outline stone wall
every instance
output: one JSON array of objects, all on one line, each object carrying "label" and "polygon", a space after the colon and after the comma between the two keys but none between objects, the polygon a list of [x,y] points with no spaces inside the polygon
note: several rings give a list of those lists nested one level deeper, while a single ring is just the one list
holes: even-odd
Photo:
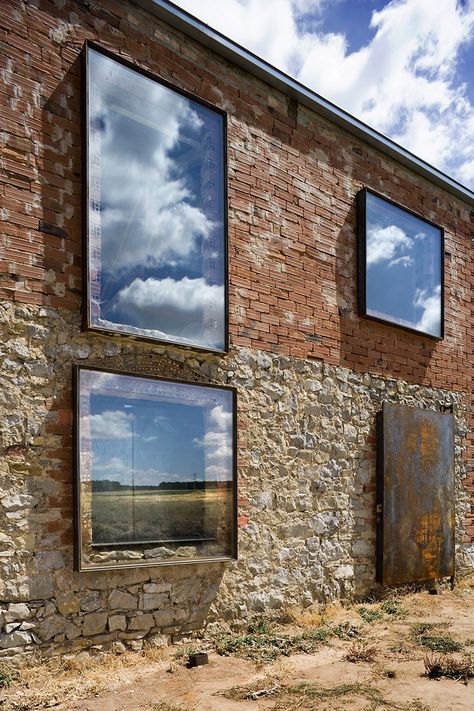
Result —
[{"label": "stone wall", "polygon": [[[123,641],[136,648],[144,637],[155,643],[203,626],[205,618],[244,619],[253,612],[371,593],[375,588],[375,415],[386,401],[439,410],[441,405],[454,405],[456,420],[457,540],[458,573],[472,564],[470,547],[462,544],[462,523],[468,502],[462,483],[465,472],[463,441],[466,431],[465,402],[459,393],[363,374],[326,364],[244,348],[234,348],[226,358],[78,332],[78,315],[38,307],[1,305],[2,366],[0,413],[5,425],[1,432],[0,506],[0,648],[6,654],[38,648],[79,647]],[[172,369],[186,379],[236,385],[239,395],[239,561],[227,564],[195,564],[144,569],[78,573],[73,571],[73,533],[71,421],[71,378],[73,362],[168,376]]]}]

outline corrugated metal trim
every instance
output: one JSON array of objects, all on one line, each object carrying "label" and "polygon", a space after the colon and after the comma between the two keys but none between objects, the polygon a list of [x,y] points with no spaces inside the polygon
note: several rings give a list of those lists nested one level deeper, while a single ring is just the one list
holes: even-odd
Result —
[{"label": "corrugated metal trim", "polygon": [[377,131],[317,94],[283,72],[275,68],[264,60],[231,40],[167,0],[131,0],[138,6],[167,23],[226,59],[264,81],[327,119],[433,183],[459,198],[469,205],[474,207],[474,192]]}]

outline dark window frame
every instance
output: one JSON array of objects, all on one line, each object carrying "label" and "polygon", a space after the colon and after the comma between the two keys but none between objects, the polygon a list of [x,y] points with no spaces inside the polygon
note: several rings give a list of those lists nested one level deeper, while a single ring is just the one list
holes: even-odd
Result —
[{"label": "dark window frame", "polygon": [[[445,319],[445,306],[444,302],[445,280],[444,258],[445,254],[445,232],[443,227],[382,194],[368,187],[364,187],[357,193],[356,202],[357,280],[358,304],[358,315],[363,318],[396,328],[426,338],[437,341],[443,340],[445,335],[444,323]],[[440,301],[441,313],[440,332],[439,336],[387,319],[375,316],[367,312],[367,197],[369,193],[392,206],[418,219],[439,230],[440,234]]]},{"label": "dark window frame", "polygon": [[[238,559],[238,492],[237,469],[237,388],[233,386],[189,381],[140,373],[112,369],[91,365],[76,365],[73,368],[72,380],[73,384],[73,473],[74,477],[73,498],[74,522],[74,569],[78,572],[101,571],[121,569],[183,565],[194,565],[225,562]],[[232,518],[230,525],[230,555],[187,559],[187,558],[133,560],[129,563],[120,562],[112,565],[92,565],[83,566],[82,561],[82,552],[83,548],[81,520],[81,472],[80,459],[81,455],[80,438],[80,374],[85,371],[164,382],[188,387],[192,386],[217,390],[224,390],[232,394],[232,502],[231,506]]]},{"label": "dark window frame", "polygon": [[[227,112],[222,109],[158,76],[140,65],[125,59],[106,49],[94,41],[86,40],[82,50],[81,94],[82,160],[82,240],[83,266],[82,270],[83,288],[82,330],[130,338],[141,341],[185,348],[188,350],[214,353],[223,355],[228,353],[230,348],[229,325],[229,251],[228,224],[228,163]],[[200,105],[222,116],[222,162],[223,184],[222,188],[223,210],[223,236],[224,294],[224,349],[209,348],[199,344],[184,343],[177,341],[157,338],[117,329],[111,329],[93,324],[91,318],[90,246],[89,213],[90,193],[89,180],[90,158],[89,123],[89,95],[88,90],[89,68],[89,49],[94,51],[132,71],[159,84],[183,97]]]}]

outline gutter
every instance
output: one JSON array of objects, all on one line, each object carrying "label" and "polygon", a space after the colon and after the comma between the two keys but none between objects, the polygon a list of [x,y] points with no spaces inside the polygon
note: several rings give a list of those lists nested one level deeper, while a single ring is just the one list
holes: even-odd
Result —
[{"label": "gutter", "polygon": [[403,165],[460,199],[468,205],[474,208],[474,192],[390,139],[311,90],[296,80],[233,41],[167,0],[132,0],[133,3],[204,46],[308,108]]}]

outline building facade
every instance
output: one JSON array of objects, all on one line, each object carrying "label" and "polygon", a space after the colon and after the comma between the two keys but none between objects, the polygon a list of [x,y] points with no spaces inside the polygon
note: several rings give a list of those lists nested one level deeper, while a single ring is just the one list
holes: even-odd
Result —
[{"label": "building facade", "polygon": [[[381,586],[376,581],[376,417],[386,403],[454,413],[455,575],[469,574],[474,564],[474,483],[472,465],[472,234],[474,195],[341,112],[164,2],[117,0],[4,0],[0,9],[2,145],[0,287],[1,368],[0,549],[0,654],[125,642],[135,647],[202,627],[209,615],[229,621],[271,609],[370,594]],[[215,521],[201,530],[199,546],[185,526],[172,544],[173,533],[118,533],[117,554],[110,538],[100,549],[99,519],[112,509],[96,507],[108,488],[128,496],[132,466],[134,496],[180,478],[170,467],[151,484],[159,465],[142,461],[146,452],[179,453],[181,440],[190,457],[184,487],[205,492],[199,520]],[[84,383],[90,372],[137,379],[122,390],[122,411],[103,403],[116,393]],[[199,484],[198,460],[216,483],[223,470],[227,501],[216,524],[210,503],[219,484]],[[398,311],[396,283],[404,275],[413,306],[411,313]],[[153,430],[138,431],[139,417],[126,410],[147,401]],[[157,186],[135,209],[126,190]],[[152,261],[140,233],[161,234]],[[171,317],[150,328],[158,302]],[[174,329],[187,309],[194,313],[179,333]],[[159,132],[161,143],[151,145],[147,131]],[[156,286],[160,296],[147,302],[149,286]],[[200,414],[194,426],[186,419],[192,408]],[[199,262],[184,261],[185,244]],[[105,434],[106,419],[113,412],[112,434]],[[147,449],[154,437],[161,437],[161,449]],[[119,474],[126,457],[131,457],[126,474]],[[176,382],[176,396],[162,384]],[[153,173],[143,172],[153,156]],[[88,530],[93,551],[85,551]],[[208,407],[199,388],[212,398]]]}]

